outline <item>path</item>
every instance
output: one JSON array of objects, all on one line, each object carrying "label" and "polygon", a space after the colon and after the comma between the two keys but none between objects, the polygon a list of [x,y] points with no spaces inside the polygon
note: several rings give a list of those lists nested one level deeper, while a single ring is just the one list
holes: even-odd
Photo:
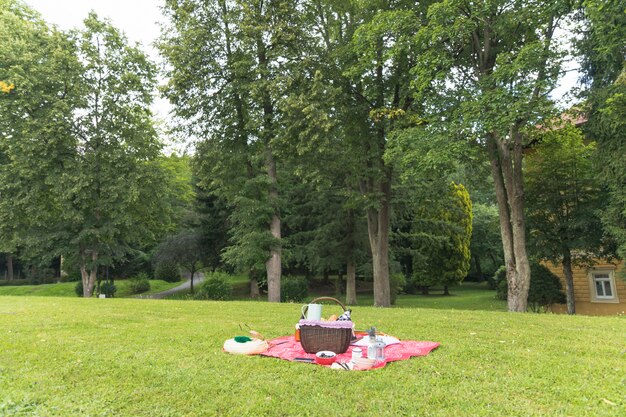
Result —
[{"label": "path", "polygon": [[[189,278],[189,272],[186,275],[187,280],[181,284],[168,290],[152,294],[140,296],[136,298],[157,299],[162,299],[167,297],[178,292],[189,290],[191,285],[191,281]],[[194,289],[197,289],[199,284],[205,279],[204,274],[200,272],[197,272],[194,277]]]}]

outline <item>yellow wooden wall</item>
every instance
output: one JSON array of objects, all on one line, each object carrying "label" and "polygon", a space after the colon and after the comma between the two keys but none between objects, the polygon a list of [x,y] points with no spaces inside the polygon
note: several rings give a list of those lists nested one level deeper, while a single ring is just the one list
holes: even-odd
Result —
[{"label": "yellow wooden wall", "polygon": [[[589,280],[589,276],[590,268],[584,267],[574,267],[573,272],[576,314],[599,315],[605,315],[626,314],[626,282],[623,278],[625,265],[623,261],[612,263],[599,260],[592,268],[613,269],[614,271],[613,275],[615,283],[615,288],[619,302],[601,302],[593,301],[591,291]],[[544,264],[554,273],[558,276],[562,283],[565,292],[565,282],[562,265],[548,262]],[[552,311],[564,314],[567,310],[565,305],[554,305]]]}]

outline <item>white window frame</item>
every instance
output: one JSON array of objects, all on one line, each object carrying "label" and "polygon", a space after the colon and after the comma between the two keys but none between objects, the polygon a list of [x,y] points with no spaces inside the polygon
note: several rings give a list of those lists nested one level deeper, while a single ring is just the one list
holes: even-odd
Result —
[{"label": "white window frame", "polygon": [[[591,302],[600,303],[619,303],[619,299],[617,294],[614,276],[614,269],[602,268],[593,268],[589,270],[589,284],[590,288]],[[607,282],[608,281],[612,296],[598,295],[597,292],[596,281]],[[608,277],[596,278],[597,275],[605,275]]]}]

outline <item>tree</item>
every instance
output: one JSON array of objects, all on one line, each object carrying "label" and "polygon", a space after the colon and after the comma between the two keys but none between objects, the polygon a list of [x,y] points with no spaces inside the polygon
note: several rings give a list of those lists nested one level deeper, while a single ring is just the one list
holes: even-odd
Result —
[{"label": "tree", "polygon": [[[480,282],[485,278],[490,279],[503,261],[502,256],[502,247],[500,237],[498,215],[498,210],[495,205],[479,204],[474,203],[472,206],[473,215],[472,234],[470,250],[474,268]],[[489,262],[485,268],[485,259]]]},{"label": "tree", "polygon": [[[233,215],[247,226],[257,226],[245,229],[233,220],[232,246],[226,253],[235,256],[246,253],[246,248],[257,254],[263,251],[268,283],[268,300],[274,302],[280,302],[281,256],[281,226],[277,162],[275,150],[275,140],[281,125],[277,102],[287,94],[292,78],[290,74],[295,71],[306,42],[303,33],[298,1],[257,0],[250,2],[232,2],[217,0],[208,2],[171,0],[166,2],[165,13],[171,24],[164,32],[160,48],[172,67],[166,94],[174,105],[176,114],[188,123],[182,127],[186,132],[204,138],[204,143],[198,148],[202,175],[200,185],[211,192],[220,192],[234,208]],[[239,259],[236,263],[245,264],[250,271],[257,269],[258,257],[251,259]],[[257,227],[264,223],[264,231]]]},{"label": "tree", "polygon": [[161,146],[156,134],[149,109],[155,85],[156,68],[136,46],[129,46],[125,37],[107,21],[100,20],[92,12],[84,22],[86,28],[77,35],[77,53],[83,66],[80,76],[80,103],[74,110],[75,115],[73,129],[75,141],[71,156],[66,159],[65,173],[61,180],[65,249],[74,253],[81,272],[85,297],[91,297],[99,266],[108,265],[128,252],[131,246],[154,238],[155,226],[167,220],[159,205],[161,194],[159,188],[164,176],[155,161]]},{"label": "tree", "polygon": [[585,89],[583,95],[587,100],[585,108],[588,121],[583,128],[591,139],[597,141],[597,152],[595,158],[599,178],[609,191],[602,214],[603,223],[607,232],[614,237],[618,245],[618,253],[622,259],[626,258],[626,173],[623,166],[626,155],[626,19],[623,2],[618,0],[585,0],[581,5],[581,17],[584,23],[582,34],[577,44],[579,52],[583,60],[583,80]]},{"label": "tree", "polygon": [[553,38],[561,20],[568,13],[569,1],[539,2],[512,2],[501,0],[478,2],[467,2],[463,0],[451,0],[432,4],[428,10],[428,22],[421,28],[418,38],[419,57],[412,69],[418,99],[424,103],[425,117],[429,123],[447,129],[451,136],[461,134],[484,145],[491,168],[498,205],[503,248],[509,286],[508,310],[525,312],[530,278],[530,271],[526,246],[523,176],[522,171],[523,149],[528,136],[527,131],[533,131],[537,123],[552,113],[552,106],[547,95],[554,85],[560,70],[561,51]]},{"label": "tree", "polygon": [[414,2],[383,2],[375,1],[355,2],[311,1],[307,9],[314,23],[315,38],[320,43],[315,51],[330,92],[327,99],[332,102],[327,118],[338,121],[341,128],[341,143],[348,151],[347,166],[357,168],[349,171],[354,190],[359,192],[361,208],[365,210],[372,263],[374,286],[374,305],[387,308],[391,303],[389,238],[392,200],[393,168],[385,159],[386,148],[392,132],[400,125],[407,125],[415,112],[413,96],[410,88],[411,78],[409,70],[414,64],[415,53],[409,42],[417,30],[424,8]]},{"label": "tree", "polygon": [[3,46],[0,52],[0,83],[0,169],[0,252],[7,253],[9,274],[11,278],[13,258],[19,250],[20,256],[28,260],[41,259],[39,263],[48,264],[53,257],[61,255],[55,246],[59,240],[58,233],[49,233],[50,225],[55,224],[60,214],[57,187],[66,168],[65,161],[72,144],[72,112],[78,101],[77,88],[80,66],[74,52],[75,47],[66,35],[53,28],[48,27],[38,14],[19,1],[1,0],[0,5],[0,42]]},{"label": "tree", "polygon": [[588,265],[592,262],[592,258],[601,254],[603,247],[603,229],[597,214],[601,209],[603,200],[599,185],[596,180],[591,158],[595,149],[595,143],[584,144],[582,132],[571,124],[564,126],[558,126],[539,134],[539,143],[527,157],[525,172],[527,199],[527,208],[532,246],[532,251],[539,258],[562,263],[565,278],[568,314],[575,314],[575,298],[572,266]]},{"label": "tree", "polygon": [[460,283],[468,273],[470,264],[470,243],[472,231],[472,219],[471,202],[467,190],[460,184],[450,183],[442,190],[443,194],[436,199],[420,202],[411,232],[413,236],[414,251],[412,271],[414,284],[422,288],[424,293],[428,294],[428,287],[438,285],[444,286],[444,295],[449,295],[448,286]]},{"label": "tree", "polygon": [[203,244],[203,236],[201,232],[190,230],[184,230],[165,239],[158,247],[155,256],[158,262],[172,263],[185,268],[190,272],[190,288],[192,295],[194,292],[194,281],[195,273],[203,267],[203,262],[206,258],[206,249]]}]

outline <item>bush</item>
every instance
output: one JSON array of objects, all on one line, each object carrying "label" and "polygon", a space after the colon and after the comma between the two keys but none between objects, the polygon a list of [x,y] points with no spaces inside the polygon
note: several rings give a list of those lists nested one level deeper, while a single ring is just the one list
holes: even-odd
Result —
[{"label": "bush", "polygon": [[497,269],[493,277],[489,282],[490,288],[491,288],[493,282],[494,289],[496,290],[496,298],[502,300],[507,300],[508,288],[508,284],[506,278],[506,266],[502,266]]},{"label": "bush", "polygon": [[181,277],[178,268],[176,264],[171,262],[160,262],[156,267],[154,276],[156,280],[162,280],[168,282],[176,282],[181,281]]},{"label": "bush", "polygon": [[[562,290],[562,285],[558,277],[554,274],[546,267],[535,262],[531,262],[531,279],[528,297],[528,308],[532,311],[537,312],[553,304],[560,303],[565,303],[566,299],[565,295]],[[508,286],[505,267],[501,267],[496,273],[494,277],[498,281],[497,298],[507,300]]]},{"label": "bush", "polygon": [[63,277],[63,281],[66,282],[77,282],[82,280],[82,277],[80,271],[72,271],[72,272]]},{"label": "bush", "polygon": [[78,281],[74,288],[75,292],[78,297],[83,297],[83,284],[81,279],[80,281]]},{"label": "bush", "polygon": [[407,285],[407,281],[403,273],[395,273],[390,275],[390,293],[391,305],[395,304],[398,294],[402,293]]},{"label": "bush", "polygon": [[138,294],[143,293],[150,290],[150,283],[148,279],[148,275],[145,273],[141,273],[136,276],[130,279],[130,290],[132,294]]},{"label": "bush", "polygon": [[108,282],[102,282],[100,286],[100,294],[105,294],[107,298],[113,298],[117,290],[116,286],[112,283]]},{"label": "bush", "polygon": [[14,286],[31,285],[30,280],[28,279],[14,279],[10,281],[6,280],[0,280],[0,286]]},{"label": "bush", "polygon": [[283,277],[281,281],[281,302],[300,302],[304,300],[308,295],[308,284],[306,278],[302,277]]},{"label": "bush", "polygon": [[229,300],[232,296],[233,288],[230,282],[230,276],[227,274],[219,272],[214,272],[206,275],[205,281],[203,281],[194,297],[196,299],[207,300]]}]

